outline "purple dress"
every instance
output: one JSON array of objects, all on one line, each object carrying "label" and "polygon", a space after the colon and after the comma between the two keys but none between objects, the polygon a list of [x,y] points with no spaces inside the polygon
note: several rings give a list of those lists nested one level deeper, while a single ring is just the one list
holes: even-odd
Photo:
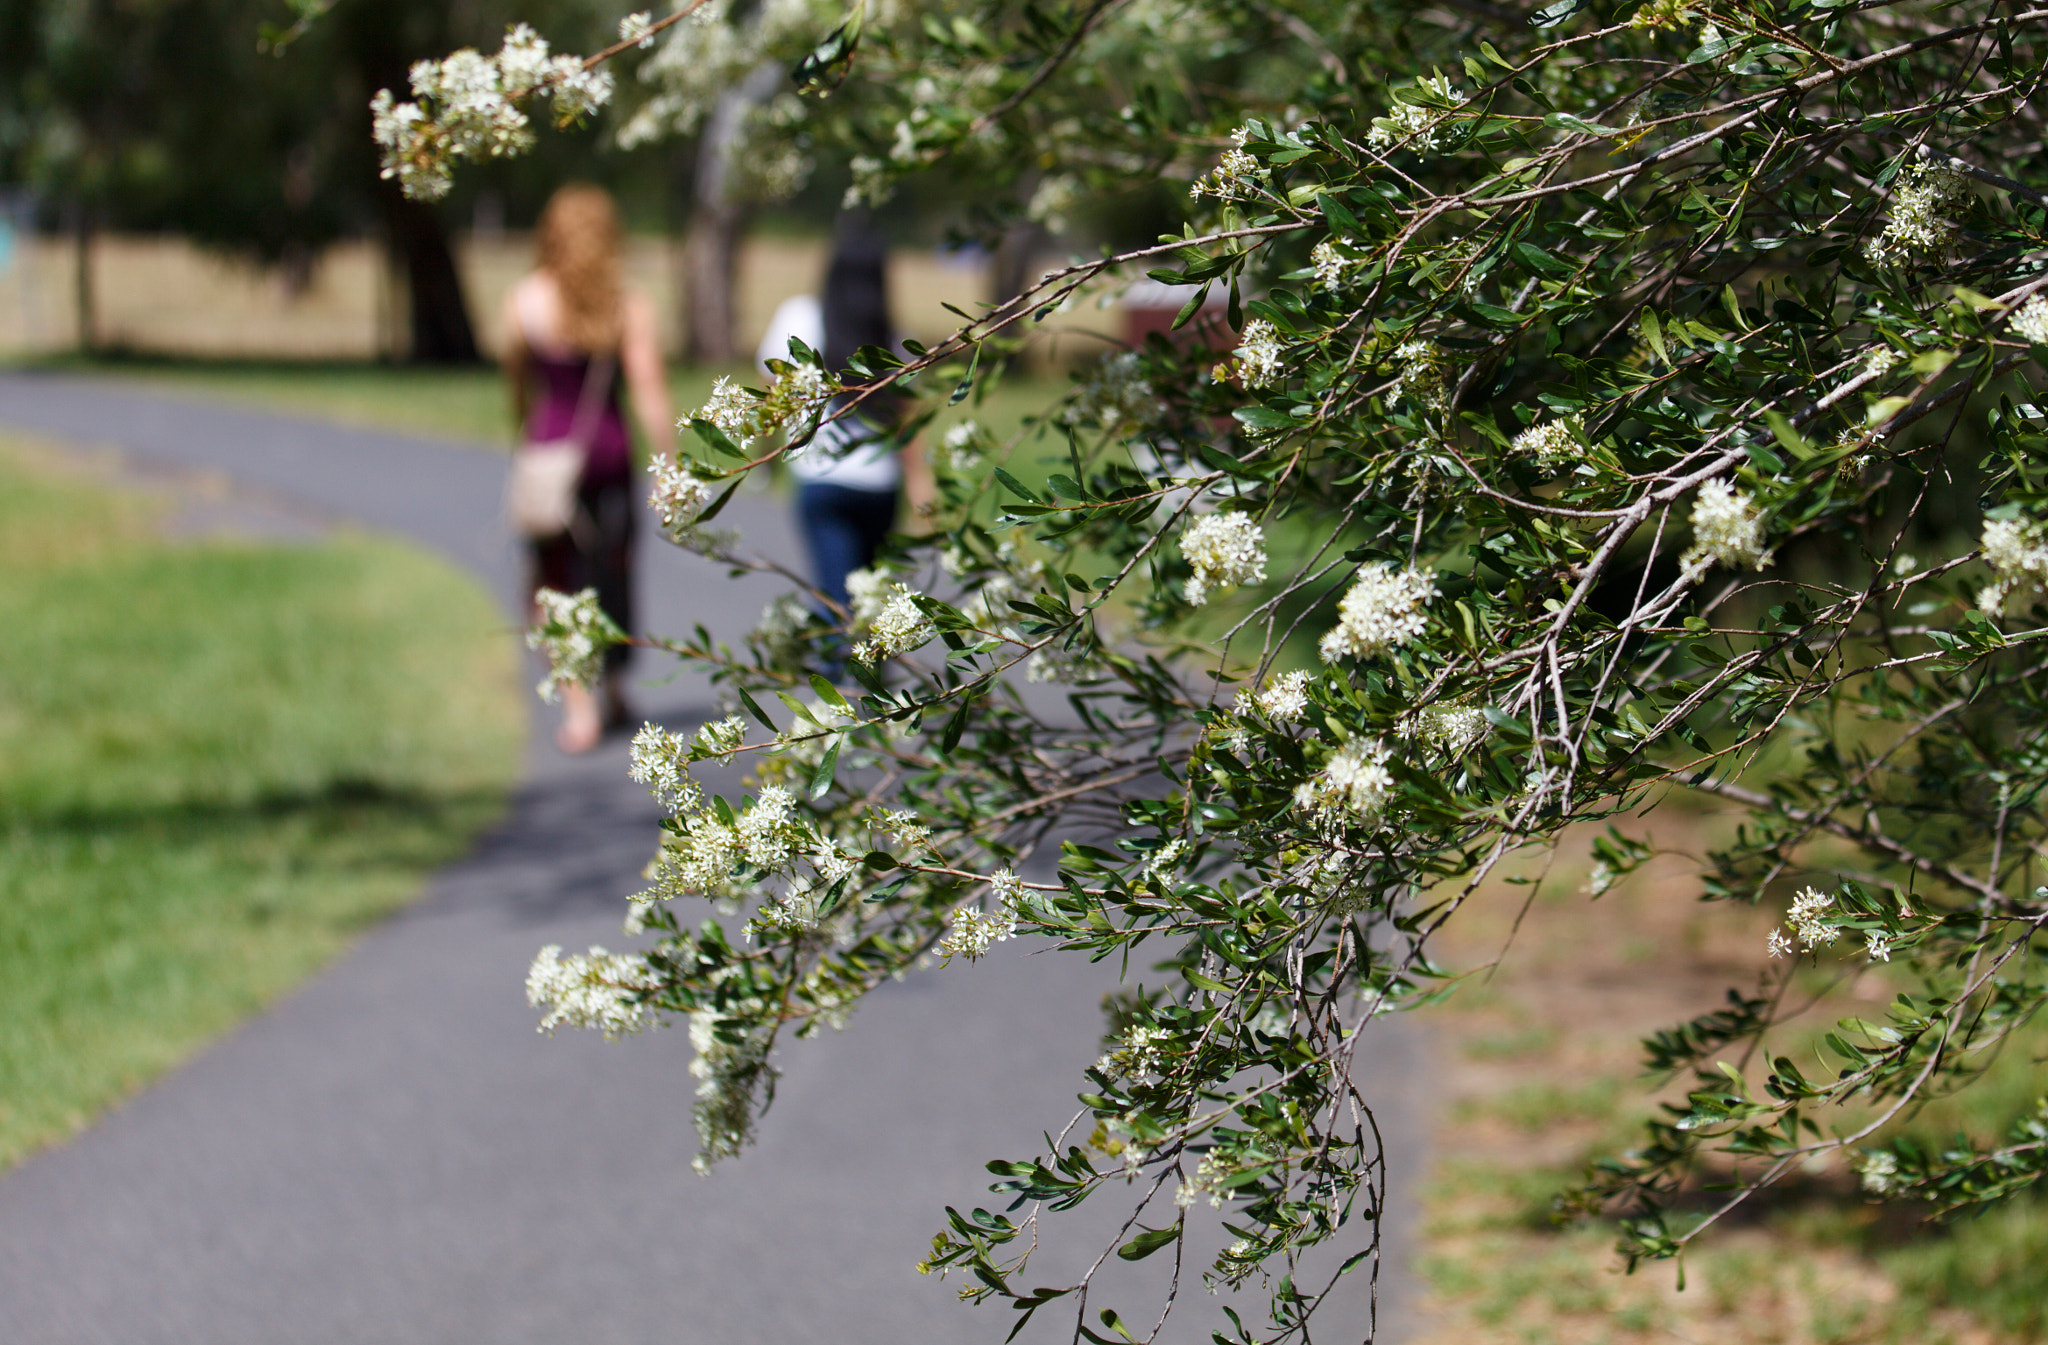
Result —
[{"label": "purple dress", "polygon": [[[594,587],[601,608],[625,631],[633,632],[633,545],[637,514],[631,440],[619,402],[618,362],[611,361],[611,386],[603,392],[586,431],[588,456],[578,495],[579,508],[571,530],[557,537],[533,542],[531,560],[537,584],[568,593]],[[586,378],[596,373],[589,357],[560,358],[529,350],[531,375],[535,385],[525,432],[528,443],[567,439],[575,432],[578,407]],[[632,649],[615,645],[605,655],[608,672],[624,667]]]}]

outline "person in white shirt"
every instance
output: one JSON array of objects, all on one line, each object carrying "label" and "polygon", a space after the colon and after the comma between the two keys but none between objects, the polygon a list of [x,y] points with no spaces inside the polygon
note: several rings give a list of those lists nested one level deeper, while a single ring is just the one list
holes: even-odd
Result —
[{"label": "person in white shirt", "polygon": [[[933,495],[932,480],[916,443],[896,444],[901,399],[886,392],[865,398],[856,410],[822,426],[809,444],[784,456],[796,483],[798,524],[816,588],[843,611],[848,605],[846,578],[851,572],[872,567],[907,492],[915,513],[924,511]],[[863,218],[853,214],[842,217],[821,296],[800,295],[785,301],[774,313],[757,355],[764,367],[769,358],[789,359],[792,337],[822,354],[827,369],[847,378],[847,360],[864,345],[891,349],[897,340],[890,320],[886,270],[886,247]],[[844,394],[832,404],[835,411],[848,402]]]}]

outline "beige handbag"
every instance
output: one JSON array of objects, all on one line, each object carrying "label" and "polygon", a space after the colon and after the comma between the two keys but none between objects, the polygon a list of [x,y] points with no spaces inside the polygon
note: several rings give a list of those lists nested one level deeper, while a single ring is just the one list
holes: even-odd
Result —
[{"label": "beige handbag", "polygon": [[505,501],[508,520],[519,534],[531,540],[547,540],[571,531],[577,521],[579,488],[588,456],[600,393],[609,389],[613,371],[613,356],[605,354],[587,368],[569,437],[555,440],[526,442],[515,451],[507,483]]}]

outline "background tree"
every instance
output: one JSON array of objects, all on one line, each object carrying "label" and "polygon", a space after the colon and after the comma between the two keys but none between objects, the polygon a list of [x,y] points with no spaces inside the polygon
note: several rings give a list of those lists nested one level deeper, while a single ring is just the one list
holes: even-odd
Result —
[{"label": "background tree", "polygon": [[[803,135],[852,150],[856,197],[939,160],[987,180],[997,223],[1116,180],[1188,182],[1189,219],[1159,243],[1061,269],[932,350],[866,351],[842,378],[796,351],[764,390],[720,386],[653,488],[671,537],[742,567],[759,564],[708,524],[738,476],[885,387],[940,403],[986,387],[1038,316],[1139,274],[1227,299],[1233,351],[1220,363],[1160,341],[1106,360],[1009,444],[969,426],[946,435],[936,529],[856,588],[850,611],[780,602],[743,647],[652,640],[713,673],[735,713],[688,738],[649,726],[633,764],[669,813],[651,885],[630,907],[641,952],[539,957],[528,987],[545,1020],[627,1034],[664,1015],[688,1016],[698,1056],[701,1162],[744,1147],[784,1032],[815,1033],[892,975],[1019,937],[1159,973],[1115,1004],[1108,1048],[1047,1151],[991,1164],[1007,1208],[950,1215],[927,1264],[1020,1311],[1071,1310],[1075,1339],[1179,1338],[1165,1311],[1144,1328],[1095,1301],[1093,1277],[1032,1288],[1025,1268],[1050,1216],[1108,1191],[1135,1197],[1113,1247],[1129,1261],[1184,1247],[1189,1221],[1218,1206],[1238,1240],[1204,1274],[1232,1286],[1274,1269],[1270,1321],[1214,1323],[1223,1341],[1300,1339],[1328,1281],[1305,1279],[1303,1254],[1334,1241],[1370,1264],[1382,1177],[1369,1095],[1348,1064],[1371,1017],[1428,1003],[1455,980],[1429,946],[1480,885],[1602,822],[1596,887],[1654,853],[1622,820],[1680,791],[1743,811],[1707,866],[1701,896],[1782,911],[1750,986],[1645,1044],[1648,1064],[1692,1091],[1578,1193],[1580,1207],[1615,1217],[1629,1258],[1674,1256],[1752,1194],[1822,1154],[1844,1154],[1870,1194],[1944,1216],[2024,1195],[2048,1167],[2048,1099],[2029,1099],[2006,1132],[1922,1144],[1909,1127],[1918,1102],[1970,1080],[2041,1004],[2048,601],[2048,422],[2037,406],[2048,328],[2048,199],[2036,149],[2048,10],[2002,3],[1560,1],[1521,19],[1496,7],[1106,0],[1058,11],[995,3],[901,8],[858,4],[798,62]],[[387,159],[430,186],[451,154],[487,152],[468,111],[432,103],[379,118]],[[1886,1020],[1803,1026],[1805,966],[1897,979]],[[535,635],[563,678],[587,678],[611,631],[586,596],[556,595]],[[740,797],[709,796],[691,766],[740,758],[753,770]],[[744,939],[684,915],[701,900],[746,923]],[[1784,1044],[1816,1036],[1827,1065],[1801,1064]],[[1707,1176],[1705,1207],[1672,1211]]]}]

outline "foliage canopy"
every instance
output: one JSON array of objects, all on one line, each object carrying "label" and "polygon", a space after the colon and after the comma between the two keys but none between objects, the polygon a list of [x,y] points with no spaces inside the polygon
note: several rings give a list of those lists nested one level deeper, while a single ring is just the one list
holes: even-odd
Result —
[{"label": "foliage canopy", "polygon": [[[976,429],[947,436],[934,524],[839,613],[788,600],[743,647],[658,640],[729,688],[735,715],[692,738],[643,733],[635,766],[669,808],[661,860],[632,920],[656,936],[644,954],[537,962],[531,989],[552,1019],[628,1032],[658,1014],[691,1018],[707,1162],[745,1144],[782,1032],[813,1033],[904,969],[1020,936],[1086,956],[1152,959],[1166,985],[1120,1003],[1109,1051],[1081,1084],[1082,1111],[1049,1151],[991,1164],[1010,1208],[953,1216],[930,1261],[1028,1314],[1058,1302],[1098,1341],[1087,1282],[1027,1289],[1022,1268],[1046,1215],[1107,1192],[1178,1198],[1157,1233],[1125,1224],[1127,1260],[1173,1246],[1212,1201],[1240,1239],[1206,1274],[1231,1285],[1273,1270],[1270,1322],[1228,1324],[1219,1341],[1303,1339],[1322,1288],[1284,1272],[1332,1239],[1370,1257],[1382,1178],[1369,1098],[1346,1069],[1365,1020],[1444,993],[1430,939],[1505,862],[1602,820],[1595,893],[1652,855],[1626,819],[1679,790],[1712,796],[1747,815],[1706,867],[1705,898],[1789,910],[1747,987],[1646,1044],[1651,1068],[1695,1083],[1634,1150],[1597,1166],[1577,1200],[1615,1217],[1629,1258],[1676,1256],[1728,1209],[1816,1155],[1843,1150],[1871,1194],[1956,1213],[2036,1187],[2048,1158],[2048,1103],[1936,1151],[1901,1137],[1917,1102],[1968,1079],[2041,1001],[2048,547],[2041,348],[2048,339],[2048,197],[2038,155],[2046,9],[2001,2],[1563,0],[1526,15],[1499,6],[1148,0],[833,7],[769,0],[749,19],[753,59],[785,61],[808,96],[778,115],[789,142],[855,148],[857,197],[941,157],[969,162],[1014,215],[1140,178],[1191,183],[1186,228],[1148,248],[1074,263],[930,350],[868,351],[841,372],[796,349],[767,390],[723,389],[690,424],[692,449],[657,465],[656,497],[675,540],[750,566],[739,541],[707,527],[734,479],[888,385],[937,403],[971,397],[1059,304],[1146,275],[1189,294],[1180,320],[1221,349],[1155,340],[1105,361],[1027,431],[1053,453],[1042,475]],[[1788,1054],[1804,966],[1853,975],[1877,961],[1902,988],[1884,1020],[1840,1022],[1819,1068]],[[616,634],[569,601],[535,637],[573,664]],[[708,797],[689,765],[739,756],[753,767],[749,797]],[[684,55],[735,21],[695,11],[655,36]],[[685,916],[699,898],[749,912],[744,940]],[[1705,1171],[1728,1184],[1703,1207],[1672,1204]],[[386,127],[393,160],[434,147]]]}]

